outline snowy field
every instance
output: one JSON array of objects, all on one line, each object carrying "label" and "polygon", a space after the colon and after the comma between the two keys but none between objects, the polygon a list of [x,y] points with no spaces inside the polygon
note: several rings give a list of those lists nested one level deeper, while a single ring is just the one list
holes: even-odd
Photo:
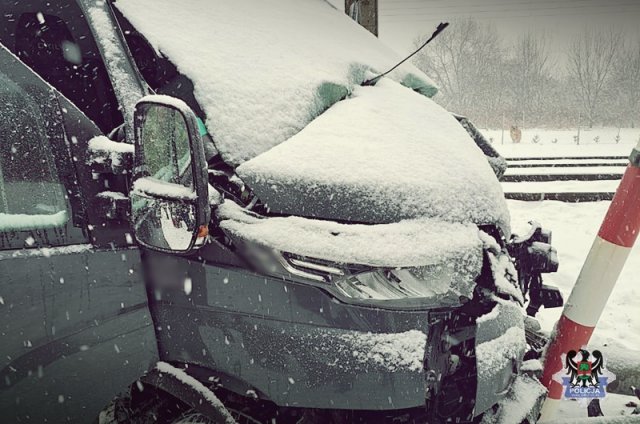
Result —
[{"label": "snowy field", "polygon": [[[556,201],[528,202],[508,200],[514,231],[524,233],[528,220],[536,220],[553,231],[553,244],[558,250],[560,262],[559,272],[547,276],[549,282],[558,286],[566,297],[570,292],[602,221],[610,202],[565,203]],[[640,129],[595,128],[581,130],[581,142],[578,146],[573,139],[578,130],[545,130],[537,129],[523,130],[521,144],[511,143],[509,132],[505,130],[505,143],[501,144],[501,130],[482,130],[486,137],[493,138],[496,149],[505,157],[596,156],[628,156],[640,138]],[[636,246],[633,250],[609,301],[592,339],[593,344],[636,350],[640,358],[640,314],[637,308],[640,291],[638,272],[640,268],[640,249]],[[580,190],[577,183],[556,181],[550,182],[503,183],[504,188],[510,184],[517,184],[522,191],[535,190],[536,185],[553,183],[558,191]],[[561,309],[541,311],[539,316],[545,329],[550,330],[559,316]],[[592,181],[579,183],[597,192],[596,188],[614,190],[620,181]],[[620,137],[619,144],[614,141],[619,131]],[[532,140],[537,136],[539,141],[535,144]],[[598,142],[593,141],[598,136]]]},{"label": "snowy field", "polygon": [[[560,264],[558,272],[545,275],[545,281],[559,287],[566,299],[574,284],[608,207],[610,202],[567,203],[554,201],[528,202],[508,200],[508,204],[511,212],[512,224],[515,232],[524,233],[530,220],[536,220],[553,231],[552,244],[557,248]],[[638,274],[640,267],[640,247],[635,246],[630,255],[625,267],[604,311],[592,339],[593,345],[605,345],[635,350],[640,356],[640,315],[637,304],[640,297],[640,288]],[[561,308],[546,310],[542,309],[538,316],[546,330],[550,330],[559,317]]]}]

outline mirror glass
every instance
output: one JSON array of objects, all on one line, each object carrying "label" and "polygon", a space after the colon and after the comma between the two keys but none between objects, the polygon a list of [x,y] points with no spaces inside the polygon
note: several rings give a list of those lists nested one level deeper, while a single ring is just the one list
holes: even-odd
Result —
[{"label": "mirror glass", "polygon": [[143,151],[144,165],[143,171],[145,175],[167,183],[177,184],[191,188],[195,187],[191,170],[191,158],[188,128],[183,116],[178,110],[159,104],[144,104],[143,109],[143,121],[139,130],[140,138],[139,144]]},{"label": "mirror glass", "polygon": [[197,228],[196,213],[196,205],[190,202],[179,200],[169,200],[148,196],[138,191],[134,191],[130,193],[132,205],[132,220],[135,226],[134,230],[138,240],[148,245],[165,250],[178,251],[185,251],[189,249],[196,235]]},{"label": "mirror glass", "polygon": [[136,158],[140,177],[135,181],[130,195],[132,210],[132,220],[137,240],[148,246],[167,251],[186,251],[190,249],[195,239],[198,228],[197,219],[197,200],[194,177],[191,164],[190,133],[184,117],[180,111],[170,106],[157,103],[143,103],[138,106],[136,125]]}]

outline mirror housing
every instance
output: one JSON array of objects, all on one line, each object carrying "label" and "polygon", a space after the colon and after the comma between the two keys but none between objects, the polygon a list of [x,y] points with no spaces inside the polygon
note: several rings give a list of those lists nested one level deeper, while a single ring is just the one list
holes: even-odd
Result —
[{"label": "mirror housing", "polygon": [[196,116],[186,103],[173,97],[161,95],[144,96],[136,105],[134,116],[135,147],[134,158],[133,188],[130,194],[132,223],[137,241],[142,245],[153,250],[174,253],[188,253],[204,244],[208,236],[208,229],[211,213],[208,198],[208,188],[207,165]]}]

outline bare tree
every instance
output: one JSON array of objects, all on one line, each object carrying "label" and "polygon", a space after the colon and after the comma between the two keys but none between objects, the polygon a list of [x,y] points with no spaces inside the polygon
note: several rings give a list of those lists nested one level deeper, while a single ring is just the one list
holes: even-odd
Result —
[{"label": "bare tree", "polygon": [[640,113],[640,40],[635,45],[628,47],[616,62],[615,73],[615,84],[617,88],[618,106],[621,117],[633,127],[634,127]]},{"label": "bare tree", "polygon": [[[508,116],[510,125],[514,123],[563,127],[575,125],[579,114],[590,127],[598,120],[610,124],[640,117],[640,43],[632,49],[626,50],[624,59],[620,54],[624,48],[622,34],[615,30],[588,29],[572,43],[567,53],[566,72],[555,72],[549,52],[549,39],[532,34],[523,34],[513,45],[505,47],[505,40],[499,36],[495,28],[472,19],[453,20],[450,27],[414,58],[414,64],[434,79],[440,90],[436,100],[452,111],[466,115],[482,126],[501,127],[503,116]],[[424,38],[416,40],[416,45],[424,42]]]},{"label": "bare tree", "polygon": [[591,28],[584,31],[580,37],[574,40],[568,53],[568,73],[575,85],[577,98],[588,121],[589,127],[592,127],[598,115],[598,110],[613,73],[614,63],[618,56],[622,43],[622,36],[620,32],[612,29],[604,31]]},{"label": "bare tree", "polygon": [[545,85],[550,78],[548,67],[548,53],[546,39],[537,37],[530,33],[526,33],[519,38],[511,50],[511,57],[508,63],[507,81],[506,86],[511,95],[514,106],[514,111],[518,112],[522,128],[526,125],[527,117],[531,116],[536,106],[542,103]]},{"label": "bare tree", "polygon": [[[487,25],[483,25],[472,19],[451,21],[451,26],[446,30],[428,47],[420,52],[414,59],[414,64],[433,78],[440,89],[441,102],[448,108],[459,113],[486,120],[490,117],[502,114],[494,110],[501,105],[502,90],[499,88],[502,70],[503,49],[495,28]],[[423,39],[417,39],[416,45],[422,44]]]}]

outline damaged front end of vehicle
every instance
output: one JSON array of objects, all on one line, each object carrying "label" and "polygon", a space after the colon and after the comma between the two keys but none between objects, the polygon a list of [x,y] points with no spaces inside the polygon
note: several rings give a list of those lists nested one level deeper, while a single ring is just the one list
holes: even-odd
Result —
[{"label": "damaged front end of vehicle", "polygon": [[[405,268],[357,265],[285,252],[246,239],[224,228],[198,251],[198,257],[186,261],[146,251],[147,276],[154,299],[152,307],[162,357],[209,386],[226,404],[239,405],[259,421],[295,422],[303,417],[313,422],[397,422],[478,422],[483,419],[502,423],[517,389],[536,394],[522,418],[535,418],[545,391],[535,378],[535,361],[523,362],[538,356],[524,322],[522,310],[523,298],[507,245],[497,235],[495,227],[478,229],[482,242],[478,264],[469,258],[464,272],[437,265]],[[419,290],[440,277],[454,282],[456,273],[469,277],[464,294],[423,292]],[[189,290],[179,283],[189,280]],[[250,270],[238,268],[243,262]],[[229,258],[223,267],[221,257]]]},{"label": "damaged front end of vehicle", "polygon": [[[506,248],[486,233],[480,272],[476,277],[470,298],[460,297],[457,304],[444,306],[427,297],[399,297],[397,279],[405,270],[386,270],[355,266],[257,248],[260,253],[248,252],[257,246],[231,238],[211,242],[200,249],[198,259],[184,261],[147,251],[145,260],[158,343],[162,358],[209,387],[232,412],[242,410],[258,422],[296,422],[303,418],[311,422],[421,422],[438,423],[509,422],[514,413],[535,422],[545,391],[536,379],[535,360],[523,362],[536,349],[527,336],[521,308],[522,297],[500,282],[510,282],[515,289],[517,281]],[[253,263],[258,255],[267,268],[255,273],[240,269],[229,260],[226,266],[206,266],[233,252]],[[359,293],[376,293],[376,298],[362,296],[349,298],[340,286],[353,275],[367,276],[352,283]],[[132,387],[139,400],[154,393],[148,381],[143,379]],[[382,293],[388,294],[389,304],[385,305]],[[190,396],[172,393],[180,399]],[[522,390],[529,394],[520,399]]]},{"label": "damaged front end of vehicle", "polygon": [[[550,236],[536,225],[526,237],[504,238],[504,226],[445,221],[436,217],[397,218],[388,214],[384,222],[353,223],[319,217],[342,212],[308,200],[307,205],[314,210],[313,218],[287,213],[285,203],[275,213],[262,201],[278,197],[270,185],[219,187],[217,172],[204,177],[203,148],[192,111],[182,102],[163,96],[150,96],[141,101],[136,116],[136,179],[131,197],[133,221],[137,239],[144,246],[143,261],[150,311],[154,321],[160,360],[199,382],[221,399],[226,409],[257,422],[358,422],[505,422],[522,411],[520,421],[537,418],[539,404],[545,393],[535,377],[540,338],[521,311],[529,296],[529,310],[558,305],[552,290],[541,284],[540,274],[557,268],[556,252],[549,246]],[[173,417],[199,410],[194,390],[166,383],[159,376],[144,378],[132,385],[134,405],[168,405],[166,414]],[[173,132],[166,142],[154,135],[169,121]],[[516,411],[511,407],[522,389],[531,393]],[[343,196],[358,199],[359,194],[348,187]],[[165,393],[163,402],[158,402],[158,393]]]}]

